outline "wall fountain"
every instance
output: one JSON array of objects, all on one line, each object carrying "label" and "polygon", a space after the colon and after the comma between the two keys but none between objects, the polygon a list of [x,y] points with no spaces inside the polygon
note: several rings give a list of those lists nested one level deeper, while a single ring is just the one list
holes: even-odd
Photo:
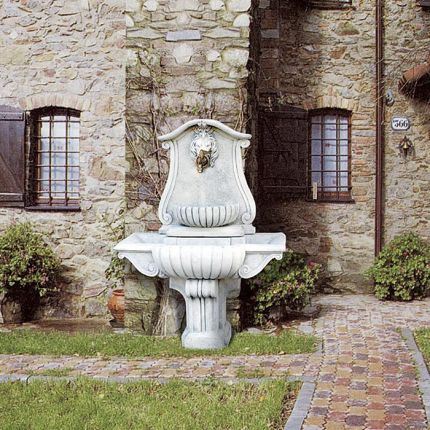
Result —
[{"label": "wall fountain", "polygon": [[284,233],[256,233],[252,223],[256,215],[255,202],[246,181],[243,170],[242,151],[249,146],[251,136],[234,130],[215,120],[199,119],[187,122],[172,132],[159,138],[165,148],[170,150],[170,162],[169,175],[159,206],[158,215],[162,225],[158,233],[135,233],[119,243],[114,249],[119,252],[119,257],[128,259],[138,271],[147,276],[169,278],[169,287],[181,293],[186,303],[186,328],[182,335],[183,347],[203,349],[220,348],[228,345],[231,337],[231,326],[226,317],[226,297],[237,297],[240,291],[240,279],[254,277],[274,258],[281,260],[286,240]]}]

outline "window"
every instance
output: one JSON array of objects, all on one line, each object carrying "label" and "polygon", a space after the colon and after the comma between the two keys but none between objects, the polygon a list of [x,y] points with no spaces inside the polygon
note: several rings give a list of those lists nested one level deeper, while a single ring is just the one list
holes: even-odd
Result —
[{"label": "window", "polygon": [[309,112],[310,132],[309,131],[310,139],[309,152],[310,156],[309,165],[309,173],[311,197],[313,200],[334,201],[351,201],[351,124],[350,119],[351,115],[348,111],[332,109],[324,109]]},{"label": "window", "polygon": [[340,9],[350,7],[352,4],[352,0],[308,0],[308,4],[313,8],[322,9]]},{"label": "window", "polygon": [[33,126],[33,133],[31,157],[32,173],[30,181],[32,205],[37,207],[56,208],[69,207],[67,208],[79,207],[79,112],[71,109],[53,108],[45,108],[33,112],[32,118]]}]

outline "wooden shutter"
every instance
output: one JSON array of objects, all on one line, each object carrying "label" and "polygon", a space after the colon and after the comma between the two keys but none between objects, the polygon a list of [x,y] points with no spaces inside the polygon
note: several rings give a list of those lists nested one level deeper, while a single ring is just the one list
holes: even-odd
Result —
[{"label": "wooden shutter", "polygon": [[24,147],[25,137],[25,115],[23,111],[9,106],[0,105],[0,207],[20,207],[24,206],[25,175]]},{"label": "wooden shutter", "polygon": [[291,106],[286,106],[273,111],[260,110],[259,119],[260,123],[259,164],[259,174],[260,190],[264,198],[279,199],[306,198],[307,194],[308,156],[308,116],[306,110]]}]

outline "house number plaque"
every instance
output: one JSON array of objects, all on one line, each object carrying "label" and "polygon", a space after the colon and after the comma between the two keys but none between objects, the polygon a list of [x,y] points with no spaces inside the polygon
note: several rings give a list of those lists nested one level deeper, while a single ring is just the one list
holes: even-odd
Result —
[{"label": "house number plaque", "polygon": [[408,118],[404,117],[393,117],[391,123],[392,130],[397,131],[405,131],[409,130],[410,126],[410,121]]}]

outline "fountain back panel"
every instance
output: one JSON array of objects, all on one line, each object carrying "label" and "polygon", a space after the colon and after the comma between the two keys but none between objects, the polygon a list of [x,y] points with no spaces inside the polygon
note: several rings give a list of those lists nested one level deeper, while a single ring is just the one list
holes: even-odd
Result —
[{"label": "fountain back panel", "polygon": [[182,339],[183,347],[204,349],[221,348],[229,344],[231,337],[231,325],[226,319],[226,299],[239,296],[240,289],[240,278],[249,278],[258,274],[272,258],[281,259],[285,248],[286,239],[284,233],[256,233],[252,223],[255,218],[255,202],[245,178],[243,167],[242,150],[250,145],[250,135],[237,132],[216,120],[199,119],[187,122],[174,131],[158,138],[170,152],[169,176],[160,203],[158,213],[162,226],[158,233],[135,233],[119,243],[115,248],[119,253],[120,258],[127,258],[143,275],[169,278],[169,287],[180,292],[185,299],[187,323]]}]

